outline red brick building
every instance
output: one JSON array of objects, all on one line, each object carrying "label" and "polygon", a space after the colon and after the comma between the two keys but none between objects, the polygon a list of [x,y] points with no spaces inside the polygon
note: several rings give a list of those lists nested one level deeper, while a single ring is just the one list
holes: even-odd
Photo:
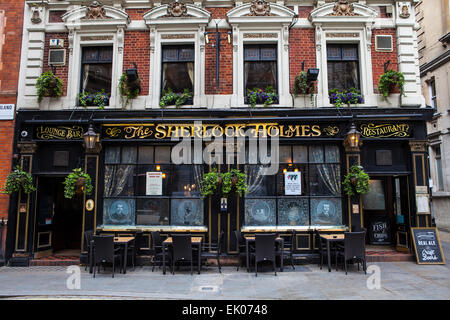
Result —
[{"label": "red brick building", "polygon": [[[150,231],[159,230],[165,234],[188,231],[202,236],[207,246],[216,241],[221,231],[225,232],[225,250],[229,255],[238,252],[235,231],[254,233],[260,231],[297,232],[296,251],[311,252],[317,248],[312,230],[341,231],[384,225],[382,234],[372,235],[371,242],[396,246],[410,251],[409,227],[431,225],[430,215],[416,211],[416,192],[428,194],[425,122],[430,113],[425,106],[420,87],[413,6],[411,1],[333,0],[240,1],[214,0],[173,2],[112,0],[63,2],[27,0],[16,131],[25,134],[17,138],[14,145],[23,162],[23,168],[34,175],[38,189],[33,195],[14,195],[9,217],[19,232],[9,232],[8,255],[17,264],[62,250],[77,250],[85,257],[84,232],[90,230],[117,234],[144,231],[143,248],[151,249]],[[272,175],[264,175],[261,157],[246,151],[240,163],[239,148],[232,147],[225,163],[205,164],[202,160],[211,147],[208,138],[242,138],[246,130],[256,138],[279,138],[278,170]],[[249,192],[241,196],[216,193],[203,199],[199,188],[203,175],[214,167],[223,173],[235,168],[245,173]],[[343,176],[356,164],[361,164],[371,176],[372,192],[363,198],[348,196],[342,189]],[[75,168],[83,168],[93,179],[93,193],[64,200],[61,185],[63,178]],[[45,97],[39,103],[35,84],[38,77],[45,71],[53,71],[62,82],[62,95]],[[379,79],[387,70],[400,71],[404,77],[403,90],[393,86],[385,99],[378,88]],[[179,164],[173,157],[179,145],[170,138],[201,138],[200,149],[189,149],[187,160]],[[84,149],[82,139],[90,124],[99,137],[100,149]],[[300,185],[288,191],[285,174],[301,174]],[[130,100],[121,95],[120,80],[125,72],[129,80]],[[363,144],[351,145],[349,135],[355,127]],[[217,154],[227,153],[230,143],[221,143]],[[222,197],[227,197],[227,210],[221,210]],[[137,74],[139,82],[131,81]]]}]

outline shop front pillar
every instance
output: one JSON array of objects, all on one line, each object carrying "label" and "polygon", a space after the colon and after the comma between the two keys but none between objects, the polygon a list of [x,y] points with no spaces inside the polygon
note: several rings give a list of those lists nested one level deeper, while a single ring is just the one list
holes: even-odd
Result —
[{"label": "shop front pillar", "polygon": [[412,168],[413,174],[412,179],[414,186],[413,188],[414,192],[414,204],[411,216],[411,227],[428,227],[432,225],[430,199],[430,190],[428,184],[429,178],[428,171],[429,173],[427,151],[427,141],[411,141],[409,144],[411,152]]},{"label": "shop front pillar", "polygon": [[99,169],[99,156],[102,149],[98,134],[96,134],[95,143],[93,146],[88,146],[85,133],[85,141],[83,144],[85,151],[84,172],[88,174],[92,180],[93,191],[90,195],[84,194],[83,199],[83,215],[82,230],[81,247],[82,249],[80,259],[81,263],[87,263],[87,249],[89,244],[85,243],[85,236],[84,238],[85,231],[91,231],[96,232],[97,221],[98,195],[99,183],[98,179]]},{"label": "shop front pillar", "polygon": [[[14,250],[10,262],[10,266],[28,266],[32,252],[31,239],[32,241],[31,230],[31,223],[30,204],[33,193],[27,194],[22,191],[17,194],[16,220],[15,225]],[[32,174],[33,158],[37,148],[37,144],[34,142],[18,142],[17,146],[20,154],[20,161],[19,165],[22,170],[31,174]],[[13,206],[15,202],[11,202],[12,207]]]},{"label": "shop front pillar", "polygon": [[[356,195],[352,196],[348,196],[348,222],[349,230],[351,231],[353,227],[363,227],[363,222],[362,201],[360,195]],[[354,165],[361,165],[360,147],[353,147],[345,143],[344,144],[345,152],[346,170],[346,174],[350,173],[350,168]]]}]

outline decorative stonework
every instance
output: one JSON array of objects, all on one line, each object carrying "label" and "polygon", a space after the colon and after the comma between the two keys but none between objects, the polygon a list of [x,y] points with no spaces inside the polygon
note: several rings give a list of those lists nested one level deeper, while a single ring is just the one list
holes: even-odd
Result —
[{"label": "decorative stonework", "polygon": [[42,7],[36,6],[34,6],[30,9],[32,9],[32,15],[31,22],[34,24],[38,24],[42,22],[42,19],[40,18],[40,14],[42,11]]},{"label": "decorative stonework", "polygon": [[349,1],[347,0],[338,0],[335,4],[333,9],[333,13],[329,14],[332,16],[355,16],[358,14],[354,13],[354,9],[353,4],[349,3]]},{"label": "decorative stonework", "polygon": [[348,37],[354,38],[358,38],[359,36],[359,34],[357,33],[326,33],[326,37],[329,38],[350,38]]},{"label": "decorative stonework", "polygon": [[195,38],[195,35],[193,34],[162,34],[161,37],[161,39],[191,39]]},{"label": "decorative stonework", "polygon": [[401,8],[401,14],[400,12],[399,17],[403,18],[405,19],[410,17],[410,15],[408,7],[405,3]]},{"label": "decorative stonework", "polygon": [[180,2],[173,2],[167,6],[167,15],[166,13],[165,17],[184,17],[188,16],[187,13],[187,8],[185,4]]},{"label": "decorative stonework", "polygon": [[93,1],[89,7],[87,8],[86,15],[86,19],[94,19],[92,20],[101,19],[106,19],[106,13],[105,9],[102,4],[101,4],[97,1]]},{"label": "decorative stonework", "polygon": [[271,11],[270,5],[271,4],[264,0],[253,0],[251,3],[249,16],[269,16],[271,15],[270,11]]},{"label": "decorative stonework", "polygon": [[278,34],[276,33],[244,33],[243,38],[278,38]]}]

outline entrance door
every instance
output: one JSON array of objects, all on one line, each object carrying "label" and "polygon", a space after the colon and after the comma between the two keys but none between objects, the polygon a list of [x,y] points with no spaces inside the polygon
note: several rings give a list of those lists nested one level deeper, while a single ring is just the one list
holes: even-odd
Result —
[{"label": "entrance door", "polygon": [[66,199],[64,196],[64,186],[63,184],[64,178],[60,177],[40,177],[38,185],[37,211],[36,216],[37,220],[36,225],[35,257],[49,255],[53,253],[71,253],[73,254],[81,249],[82,213],[82,196],[76,196],[72,199]]}]

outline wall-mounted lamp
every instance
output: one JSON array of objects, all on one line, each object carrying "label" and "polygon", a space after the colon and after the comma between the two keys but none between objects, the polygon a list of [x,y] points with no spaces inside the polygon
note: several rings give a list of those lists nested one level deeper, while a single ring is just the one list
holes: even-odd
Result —
[{"label": "wall-mounted lamp", "polygon": [[134,68],[132,68],[126,69],[127,85],[131,92],[132,91],[138,90],[140,94],[141,91],[140,80],[138,75],[137,66],[135,62],[133,62]]},{"label": "wall-mounted lamp", "polygon": [[362,147],[362,141],[360,140],[361,134],[357,129],[356,125],[353,122],[352,124],[349,131],[347,133],[344,140],[344,146],[352,148],[359,148],[361,145]]},{"label": "wall-mounted lamp", "polygon": [[307,72],[307,80],[308,82],[315,81],[317,80],[319,72],[319,69],[317,68],[309,68]]},{"label": "wall-mounted lamp", "polygon": [[100,152],[102,147],[100,141],[100,135],[94,131],[93,125],[91,124],[90,124],[86,133],[83,134],[84,145],[86,152],[93,152],[97,153]]}]

